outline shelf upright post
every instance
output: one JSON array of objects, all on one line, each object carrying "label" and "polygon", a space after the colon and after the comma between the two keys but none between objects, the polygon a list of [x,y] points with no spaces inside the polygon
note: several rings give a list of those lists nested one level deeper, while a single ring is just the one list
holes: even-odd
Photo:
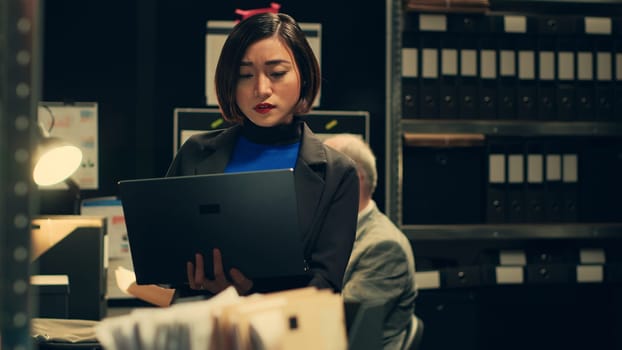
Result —
[{"label": "shelf upright post", "polygon": [[385,170],[385,184],[386,188],[385,195],[385,211],[391,220],[399,227],[402,223],[402,149],[401,125],[402,111],[402,86],[401,82],[402,70],[402,37],[403,17],[401,0],[387,0],[386,5],[386,70],[385,137],[386,141]]},{"label": "shelf upright post", "polygon": [[37,304],[30,292],[30,252],[31,218],[33,211],[35,189],[31,174],[31,157],[36,125],[37,104],[40,97],[40,9],[38,0],[0,1],[0,349],[29,349],[33,346],[30,334],[30,322],[33,306]]}]

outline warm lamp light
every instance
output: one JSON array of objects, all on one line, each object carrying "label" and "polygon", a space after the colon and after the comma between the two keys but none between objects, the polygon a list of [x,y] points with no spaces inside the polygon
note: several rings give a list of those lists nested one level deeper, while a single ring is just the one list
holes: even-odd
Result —
[{"label": "warm lamp light", "polygon": [[33,172],[33,178],[36,184],[43,186],[49,186],[57,184],[69,178],[80,166],[82,159],[82,151],[77,147],[55,137],[51,137],[39,123],[39,136]]}]

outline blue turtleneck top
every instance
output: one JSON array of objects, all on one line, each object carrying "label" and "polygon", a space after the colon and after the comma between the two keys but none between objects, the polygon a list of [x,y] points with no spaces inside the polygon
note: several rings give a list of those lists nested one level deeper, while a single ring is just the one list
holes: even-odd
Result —
[{"label": "blue turtleneck top", "polygon": [[260,127],[245,119],[241,134],[237,141],[230,159],[225,169],[225,173],[291,168],[295,167],[300,146],[301,122],[296,118],[292,123],[285,125],[280,125],[272,127]]}]

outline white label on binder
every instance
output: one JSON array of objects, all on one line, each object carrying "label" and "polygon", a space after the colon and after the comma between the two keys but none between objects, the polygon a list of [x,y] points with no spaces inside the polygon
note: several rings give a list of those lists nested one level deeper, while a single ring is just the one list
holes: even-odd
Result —
[{"label": "white label on binder", "polygon": [[422,72],[422,76],[425,78],[438,78],[438,49],[431,49],[427,48],[423,49],[422,56],[422,61],[423,65]]},{"label": "white label on binder", "polygon": [[440,275],[440,271],[416,271],[416,284],[418,289],[437,289],[441,287]]},{"label": "white label on binder", "polygon": [[493,50],[482,50],[480,53],[480,64],[481,78],[486,79],[496,79],[496,75],[497,75],[496,71],[497,67],[496,62],[496,52]]},{"label": "white label on binder", "polygon": [[515,52],[511,50],[501,50],[500,55],[500,76],[516,76],[515,69]]},{"label": "white label on binder", "polygon": [[519,79],[526,79],[530,80],[535,79],[535,55],[534,51],[519,51],[518,55],[519,57]]},{"label": "white label on binder", "polygon": [[603,34],[610,35],[612,32],[612,19],[604,17],[585,17],[585,34]]},{"label": "white label on binder", "polygon": [[558,154],[550,154],[546,156],[546,181],[561,181],[561,156]]},{"label": "white label on binder", "polygon": [[456,76],[458,73],[458,57],[456,49],[442,49],[441,54],[441,67],[442,75],[451,76]]},{"label": "white label on binder", "polygon": [[580,249],[580,260],[581,264],[604,264],[606,260],[605,256],[605,252],[603,249],[593,248],[587,248],[583,249]]},{"label": "white label on binder", "polygon": [[578,71],[577,76],[579,80],[593,80],[593,57],[591,52],[577,52],[578,67]]},{"label": "white label on binder", "polygon": [[562,181],[565,183],[574,183],[578,181],[578,158],[576,154],[564,154],[562,160]]},{"label": "white label on binder", "polygon": [[520,266],[526,266],[526,253],[522,250],[501,250],[499,253],[499,265]]},{"label": "white label on binder", "polygon": [[527,20],[525,16],[504,16],[504,31],[508,33],[527,33]]},{"label": "white label on binder", "polygon": [[489,154],[489,183],[505,183],[505,154]]},{"label": "white label on binder", "polygon": [[524,156],[521,154],[512,154],[508,156],[508,183],[524,183]]},{"label": "white label on binder", "polygon": [[447,19],[445,15],[429,15],[421,14],[419,17],[419,30],[424,31],[447,31]]},{"label": "white label on binder", "polygon": [[40,285],[69,286],[69,279],[68,275],[30,275],[30,284],[38,286]]},{"label": "white label on binder", "polygon": [[523,267],[517,266],[497,266],[495,270],[496,274],[496,280],[498,284],[520,284],[524,282],[524,278]]},{"label": "white label on binder", "polygon": [[558,52],[558,70],[559,68],[558,75],[559,79],[564,80],[574,80],[574,56],[573,52]]},{"label": "white label on binder", "polygon": [[527,162],[527,179],[528,183],[543,183],[543,156],[540,154],[529,154]]},{"label": "white label on binder", "polygon": [[612,54],[609,52],[597,52],[597,79],[601,81],[610,81],[612,78]]},{"label": "white label on binder", "polygon": [[555,60],[554,53],[550,51],[543,51],[539,53],[539,76],[541,80],[555,80]]},{"label": "white label on binder", "polygon": [[415,48],[402,48],[402,77],[418,77],[418,50]]},{"label": "white label on binder", "polygon": [[466,49],[461,50],[461,76],[468,76],[473,77],[477,75],[477,54],[476,50]]},{"label": "white label on binder", "polygon": [[618,81],[622,81],[622,53],[617,53],[616,56],[616,80]]},{"label": "white label on binder", "polygon": [[577,265],[576,272],[577,282],[582,283],[587,283],[602,282],[604,273],[603,272],[603,265]]}]

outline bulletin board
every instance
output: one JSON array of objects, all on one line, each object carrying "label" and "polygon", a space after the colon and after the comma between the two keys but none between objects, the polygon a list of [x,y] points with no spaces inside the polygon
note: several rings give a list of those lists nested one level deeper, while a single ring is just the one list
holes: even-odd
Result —
[{"label": "bulletin board", "polygon": [[[69,104],[58,102],[40,102],[38,108],[38,122],[49,132],[50,136],[58,137],[80,148],[83,153],[82,163],[78,170],[71,177],[79,186],[81,190],[97,190],[99,185],[98,132],[98,105],[94,102],[82,102]],[[62,189],[67,186],[63,183],[57,185],[41,187],[41,189]]]},{"label": "bulletin board", "polygon": [[[217,106],[218,104],[214,84],[214,79],[216,67],[222,48],[229,34],[236,23],[233,21],[207,21],[207,30],[205,40],[205,44],[206,52],[205,56],[206,60],[205,78],[206,96],[206,105],[211,106]],[[320,23],[299,23],[316,57],[321,69],[321,39],[322,27]],[[320,90],[313,104],[313,107],[319,107],[321,92]]]}]

